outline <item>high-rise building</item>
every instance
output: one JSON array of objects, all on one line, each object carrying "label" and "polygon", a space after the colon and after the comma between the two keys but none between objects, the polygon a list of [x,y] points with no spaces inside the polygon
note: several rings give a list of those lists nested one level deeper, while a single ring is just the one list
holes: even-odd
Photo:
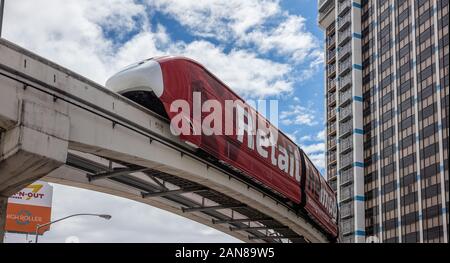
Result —
[{"label": "high-rise building", "polygon": [[449,0],[318,0],[319,23],[325,34],[325,72],[327,135],[327,178],[336,192],[340,208],[340,242],[448,242],[449,230],[449,180],[448,157],[449,117]]}]

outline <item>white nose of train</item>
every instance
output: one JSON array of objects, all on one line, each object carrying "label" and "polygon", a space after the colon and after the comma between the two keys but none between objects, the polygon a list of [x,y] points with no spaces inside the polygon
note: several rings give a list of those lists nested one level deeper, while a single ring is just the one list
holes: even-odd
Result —
[{"label": "white nose of train", "polygon": [[150,59],[129,66],[124,69],[107,80],[106,85],[107,88],[113,91],[121,94],[132,91],[153,91],[157,97],[161,97],[163,93],[164,89],[163,77],[162,72],[160,65],[157,61]]}]

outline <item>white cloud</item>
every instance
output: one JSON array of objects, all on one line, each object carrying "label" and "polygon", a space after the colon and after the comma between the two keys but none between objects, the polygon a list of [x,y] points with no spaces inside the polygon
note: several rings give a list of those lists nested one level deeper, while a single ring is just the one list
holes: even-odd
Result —
[{"label": "white cloud", "polygon": [[324,170],[326,166],[325,163],[325,153],[323,152],[320,153],[308,154],[308,156],[311,160],[316,166],[319,170]]},{"label": "white cloud", "polygon": [[314,36],[305,29],[305,19],[300,16],[292,16],[287,16],[286,20],[281,22],[277,27],[267,30],[258,29],[249,33],[243,40],[244,41],[253,43],[263,52],[267,52],[269,51],[277,53],[281,55],[287,55],[296,61],[304,61],[308,56],[312,55],[317,56],[315,52],[319,46]]},{"label": "white cloud", "polygon": [[244,96],[256,96],[260,97],[292,92],[294,83],[290,83],[288,75],[290,70],[289,66],[268,60],[258,58],[254,53],[242,50],[233,50],[226,54],[223,49],[205,41],[196,41],[188,44],[183,44],[172,47],[172,53],[182,54],[195,59],[205,66],[228,85],[235,91]]},{"label": "white cloud", "polygon": [[325,140],[326,132],[326,130],[323,130],[319,132],[316,137],[317,140],[321,141]]},{"label": "white cloud", "polygon": [[315,143],[317,144],[304,145],[300,147],[305,151],[306,154],[322,153],[325,151],[325,144],[323,143]]},{"label": "white cloud", "polygon": [[[17,1],[6,1],[4,28],[4,37],[54,61],[91,78],[100,83],[115,69],[108,56],[112,51],[112,42],[104,37],[100,23],[109,26],[114,25],[116,31],[127,30],[135,27],[132,17],[145,16],[144,9],[130,0],[101,0],[97,1],[79,0],[70,0],[66,1],[52,0],[39,1],[19,0]],[[117,23],[112,21],[122,21]]]},{"label": "white cloud", "polygon": [[[148,15],[143,7],[130,0],[116,0],[111,2],[104,0],[104,4],[85,0],[81,1],[59,1],[55,0],[35,1],[29,1],[21,0],[7,5],[7,15],[5,21],[5,37],[39,54],[73,70],[101,84],[105,83],[107,78],[124,66],[149,57],[170,54],[184,55],[196,59],[242,96],[251,97],[260,97],[292,93],[294,84],[288,79],[292,71],[291,66],[266,59],[259,58],[256,53],[242,49],[233,49],[227,53],[222,46],[216,46],[209,42],[204,40],[187,43],[180,41],[172,41],[162,25],[158,25],[153,29],[145,22],[140,29],[131,17],[145,17],[144,21],[149,20]],[[113,41],[105,36],[100,25],[112,28],[115,32],[129,31],[133,29],[139,29],[138,33],[131,37],[128,41],[117,47]],[[252,22],[238,21],[238,25],[248,23],[253,25],[257,22]],[[38,8],[45,5],[50,8]],[[32,13],[28,10],[40,10]],[[123,21],[115,24],[115,20]],[[64,20],[64,26],[60,25]]]},{"label": "white cloud", "polygon": [[279,1],[267,0],[246,1],[236,0],[201,0],[197,1],[185,0],[171,1],[173,0],[148,0],[147,2],[156,9],[164,13],[173,17],[197,36],[210,37],[223,40],[241,38],[252,28],[260,26],[269,18],[280,12]]},{"label": "white cloud", "polygon": [[194,1],[184,0],[179,1],[163,0],[149,0],[148,2],[158,10],[173,17],[197,36],[218,39],[224,42],[233,42],[239,46],[254,45],[262,53],[274,53],[287,57],[291,62],[300,63],[308,61],[308,66],[301,75],[301,80],[310,77],[312,71],[317,69],[316,65],[323,62],[323,54],[319,42],[313,34],[306,29],[304,16],[292,15],[282,10],[278,0],[257,0],[253,1],[227,0]]},{"label": "white cloud", "polygon": [[[151,0],[151,6],[172,16],[197,35],[210,37],[223,42],[236,43],[236,47],[230,50],[207,39],[190,42],[173,41],[163,25],[149,25],[151,13],[144,5],[132,0],[63,0],[16,0],[6,1],[3,37],[102,84],[110,76],[124,66],[149,57],[173,53],[192,57],[203,64],[233,89],[242,95],[256,97],[291,94],[294,88],[293,65],[264,58],[261,52],[277,52],[281,55],[293,58],[296,62],[309,61],[302,75],[306,75],[314,69],[314,65],[320,64],[321,51],[316,47],[312,36],[305,28],[303,18],[282,12],[278,1],[263,0],[255,1],[222,0],[212,1],[187,1]],[[89,207],[96,210],[100,208],[116,213],[112,222],[74,221],[54,226],[54,231],[47,236],[49,241],[62,241],[63,237],[77,233],[83,241],[107,241],[114,236],[119,241],[139,242],[154,242],[156,237],[163,241],[178,241],[189,240],[196,241],[229,240],[227,236],[220,234],[209,236],[213,231],[197,224],[166,213],[128,200],[119,200],[102,194],[56,187],[55,192],[62,193],[55,201],[55,216],[60,216]],[[312,110],[296,106],[281,115],[283,123],[312,126],[317,123]],[[266,27],[267,22],[274,18],[280,22],[273,30]],[[177,230],[164,232],[181,224],[187,227],[181,233]],[[320,164],[319,152],[309,156]],[[250,49],[245,45],[255,45],[258,52]],[[153,232],[154,236],[141,234]],[[129,215],[139,215],[135,218],[129,218]],[[110,38],[108,34],[113,34],[115,39]],[[196,236],[199,231],[205,235]],[[127,41],[117,43],[118,39]]]},{"label": "white cloud", "polygon": [[290,105],[289,110],[287,111],[282,111],[280,115],[280,121],[282,124],[289,125],[302,125],[313,126],[318,124],[314,111],[305,107],[298,105]]},{"label": "white cloud", "polygon": [[313,137],[310,135],[304,135],[306,136],[302,136],[300,139],[300,142],[305,142],[313,140]]},{"label": "white cloud", "polygon": [[302,145],[299,147],[304,151],[319,170],[321,170],[325,169],[325,144],[323,143],[312,143],[314,144]]}]

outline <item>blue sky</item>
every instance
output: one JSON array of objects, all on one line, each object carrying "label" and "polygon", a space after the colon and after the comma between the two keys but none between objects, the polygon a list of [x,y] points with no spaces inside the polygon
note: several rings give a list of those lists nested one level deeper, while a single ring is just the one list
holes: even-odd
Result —
[{"label": "blue sky", "polygon": [[[191,1],[187,0],[126,0],[66,1],[64,5],[59,0],[44,0],[49,4],[41,4],[28,0],[6,1],[6,18],[5,37],[84,75],[102,84],[110,76],[124,66],[149,57],[171,54],[183,55],[198,60],[244,98],[279,99],[280,127],[303,148],[322,171],[324,167],[324,153],[323,124],[324,120],[323,93],[323,35],[317,24],[317,0],[256,0],[250,1],[228,0]],[[29,13],[34,7],[42,11]],[[24,19],[15,21],[17,16]]]},{"label": "blue sky", "polygon": [[[324,132],[323,47],[323,35],[317,24],[317,4],[316,0],[174,0],[25,0],[6,0],[3,37],[101,84],[123,67],[146,58],[167,54],[188,56],[200,62],[243,97],[249,99],[279,99],[280,127],[304,149],[320,170],[324,171],[325,157]],[[139,222],[147,227],[149,232],[161,230],[165,222],[185,221],[191,228],[184,241],[236,241],[216,231],[175,216],[126,200],[121,201],[103,194],[92,192],[87,204],[84,197],[89,193],[83,190],[55,185],[55,218],[72,213],[72,208],[95,207],[117,207],[117,203],[123,201],[123,211],[116,211],[117,222],[111,222],[111,228],[122,228],[129,223],[125,214],[146,213],[157,221],[153,222]],[[103,228],[104,224],[82,225],[67,223],[61,229],[57,226],[43,241],[63,241],[73,228],[83,240],[92,242],[116,240],[105,232],[94,235],[89,234]],[[119,241],[155,241],[141,235],[138,229],[127,228]],[[180,241],[176,231],[168,231],[165,237],[167,242]],[[124,214],[123,220],[119,219],[120,214]],[[72,203],[70,207],[63,204]]]}]

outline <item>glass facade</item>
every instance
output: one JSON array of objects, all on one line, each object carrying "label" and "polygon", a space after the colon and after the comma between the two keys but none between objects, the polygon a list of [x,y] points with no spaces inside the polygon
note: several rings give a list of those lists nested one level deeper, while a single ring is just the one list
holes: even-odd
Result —
[{"label": "glass facade", "polygon": [[326,39],[326,63],[327,71],[325,83],[327,116],[327,177],[338,197],[340,205],[340,216],[341,242],[364,242],[368,241],[387,242],[448,242],[449,222],[448,208],[449,184],[448,180],[449,56],[449,0],[331,0],[319,2],[319,24],[323,28]]}]

